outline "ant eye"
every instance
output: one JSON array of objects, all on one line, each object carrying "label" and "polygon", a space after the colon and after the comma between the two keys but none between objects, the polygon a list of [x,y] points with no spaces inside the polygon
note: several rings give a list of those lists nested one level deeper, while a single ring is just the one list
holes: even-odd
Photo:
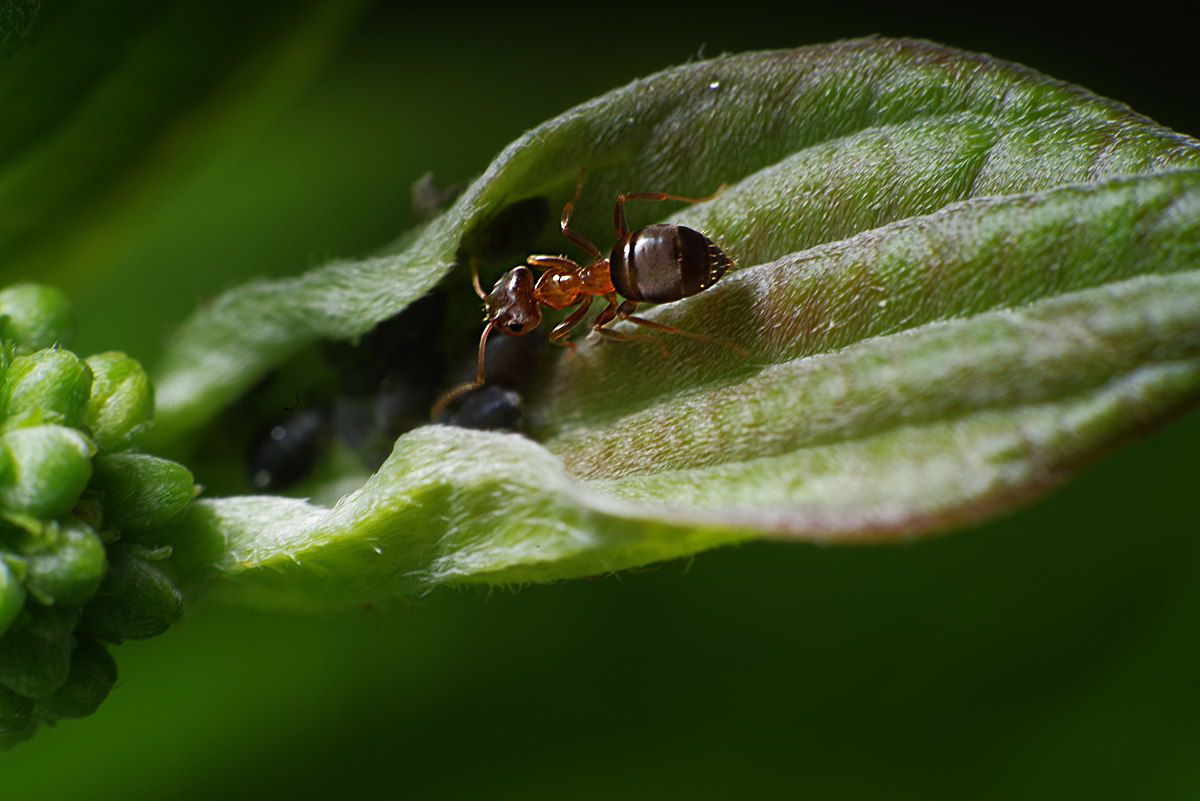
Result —
[{"label": "ant eye", "polygon": [[511,333],[518,334],[523,333],[523,327],[521,323],[518,322],[508,323],[508,328]]}]

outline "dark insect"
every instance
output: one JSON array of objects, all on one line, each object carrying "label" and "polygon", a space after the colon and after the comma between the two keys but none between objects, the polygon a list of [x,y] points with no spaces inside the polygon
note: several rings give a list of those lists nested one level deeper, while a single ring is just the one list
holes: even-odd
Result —
[{"label": "dark insect", "polygon": [[256,489],[276,492],[285,490],[307,477],[324,448],[329,432],[329,413],[323,406],[314,406],[297,411],[270,425],[263,427],[251,441],[247,459],[251,482]]},{"label": "dark insect", "polygon": [[541,327],[526,336],[492,338],[486,345],[486,358],[489,366],[488,383],[485,387],[471,382],[463,384],[478,370],[474,359],[461,365],[455,376],[461,388],[443,403],[434,422],[453,426],[486,430],[516,431],[523,427],[522,395],[536,374],[545,349],[546,335]]},{"label": "dark insect", "polygon": [[[374,397],[389,383],[403,383],[417,387],[432,396],[443,377],[445,359],[439,351],[438,342],[446,308],[446,297],[439,292],[420,297],[399,313],[380,322],[355,345],[345,341],[329,342],[324,345],[326,361],[338,372],[338,393],[342,396],[356,398]],[[423,416],[424,408],[416,416]]]},{"label": "dark insect", "polygon": [[445,377],[446,361],[440,345],[441,332],[447,304],[444,293],[436,292],[419,298],[398,314],[379,323],[356,344],[344,341],[329,342],[322,345],[326,359],[337,375],[337,393],[331,404],[331,424],[334,435],[352,450],[367,468],[374,470],[391,454],[396,437],[427,422],[426,415]]},{"label": "dark insect", "polygon": [[[657,343],[666,357],[667,349],[655,336],[626,334],[606,326],[621,319],[660,332],[682,335],[726,346],[746,356],[748,351],[723,340],[647,320],[633,314],[639,303],[667,303],[698,294],[714,285],[734,264],[715,243],[699,232],[680,225],[656,224],[630,232],[623,206],[627,200],[700,202],[707,199],[694,199],[659,193],[630,193],[619,195],[614,208],[614,225],[617,242],[606,260],[594,244],[569,228],[569,222],[583,186],[582,177],[574,197],[564,208],[560,222],[563,234],[593,258],[586,266],[561,256],[534,255],[501,277],[489,294],[479,285],[477,264],[472,260],[473,286],[484,302],[487,324],[480,338],[477,377],[475,383],[463,385],[441,397],[432,412],[435,420],[450,402],[486,382],[485,350],[488,337],[493,328],[509,335],[524,335],[541,324],[541,305],[557,310],[578,307],[550,332],[549,342],[574,349],[575,344],[564,338],[584,319],[595,296],[603,297],[609,304],[591,323],[592,330],[613,341],[648,340]],[[546,268],[536,283],[529,267]]]},{"label": "dark insect", "polygon": [[482,430],[503,431],[515,431],[520,429],[523,421],[521,396],[516,392],[494,384],[472,388],[472,391],[465,393],[465,397],[455,410],[447,409],[440,414],[437,422],[452,426]]}]

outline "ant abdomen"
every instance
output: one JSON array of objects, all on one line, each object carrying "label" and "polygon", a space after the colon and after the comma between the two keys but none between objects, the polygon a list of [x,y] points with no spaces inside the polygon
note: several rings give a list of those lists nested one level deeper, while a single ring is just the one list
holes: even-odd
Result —
[{"label": "ant abdomen", "polygon": [[610,256],[610,272],[613,285],[619,294],[630,300],[657,304],[671,302],[695,295],[711,287],[733,266],[733,262],[708,237],[697,231],[683,226],[656,224],[637,230],[617,243]]}]

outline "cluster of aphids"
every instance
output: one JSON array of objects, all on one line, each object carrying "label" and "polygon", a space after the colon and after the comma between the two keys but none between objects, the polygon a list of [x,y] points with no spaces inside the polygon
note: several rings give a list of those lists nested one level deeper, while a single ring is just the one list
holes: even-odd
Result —
[{"label": "cluster of aphids", "polygon": [[[420,299],[399,314],[381,323],[355,346],[344,342],[328,343],[322,348],[325,359],[336,375],[334,392],[306,389],[296,392],[294,408],[281,408],[254,429],[247,450],[248,478],[256,491],[281,492],[306,479],[335,439],[357,456],[367,470],[377,469],[390,453],[396,437],[430,421],[430,410],[452,371],[440,337],[447,304],[444,293],[432,293]],[[536,367],[546,340],[535,336],[519,340],[499,339],[488,353],[498,366],[490,382],[443,411],[436,422],[468,428],[515,431],[522,427],[521,390]],[[474,359],[460,362],[459,370],[474,374]]]},{"label": "cluster of aphids", "polygon": [[[323,364],[309,372],[327,372],[325,379],[305,386],[301,380],[282,373],[271,377],[239,403],[233,416],[256,419],[245,450],[247,477],[256,491],[282,492],[307,479],[335,442],[356,455],[365,469],[374,470],[387,458],[398,435],[431,422],[430,410],[448,387],[460,386],[477,374],[476,351],[469,337],[461,338],[478,318],[478,305],[454,289],[465,282],[467,264],[482,262],[490,266],[527,252],[548,221],[548,200],[538,197],[511,204],[465,238],[458,260],[464,269],[453,271],[446,282],[355,342],[325,342],[318,357]],[[523,393],[539,365],[547,341],[540,329],[526,338],[497,338],[486,348],[490,380],[463,393],[439,410],[432,422],[482,430],[517,431],[523,427]]]},{"label": "cluster of aphids", "polygon": [[[631,231],[623,209],[626,201],[702,201],[663,193],[629,193],[618,196],[613,212],[615,243],[607,258],[594,244],[569,227],[572,213],[583,187],[582,175],[573,198],[564,208],[559,222],[564,237],[589,255],[590,261],[580,263],[562,256],[532,255],[503,275],[488,294],[479,283],[479,267],[527,251],[544,225],[549,206],[543,197],[514,203],[465,238],[458,261],[469,263],[473,285],[484,306],[486,324],[479,341],[473,380],[458,375],[455,388],[435,394],[446,382],[446,358],[441,349],[448,294],[429,294],[395,317],[380,324],[356,349],[343,343],[327,349],[339,371],[339,393],[331,402],[309,405],[263,427],[252,441],[249,457],[250,478],[258,490],[282,490],[304,478],[332,431],[359,454],[374,454],[372,469],[382,463],[396,437],[419,424],[420,415],[432,405],[433,421],[467,428],[517,430],[521,425],[521,387],[536,370],[545,342],[575,349],[568,336],[583,324],[595,299],[607,304],[587,325],[595,333],[612,342],[652,341],[666,357],[669,351],[655,335],[614,330],[612,322],[629,321],[643,331],[681,335],[717,344],[747,355],[744,349],[709,335],[682,330],[634,315],[639,303],[664,304],[699,294],[714,285],[734,264],[708,236],[682,225],[658,224]],[[542,307],[569,312],[546,336],[542,323]],[[488,339],[493,331],[509,335]],[[530,268],[542,270],[536,280]]]}]

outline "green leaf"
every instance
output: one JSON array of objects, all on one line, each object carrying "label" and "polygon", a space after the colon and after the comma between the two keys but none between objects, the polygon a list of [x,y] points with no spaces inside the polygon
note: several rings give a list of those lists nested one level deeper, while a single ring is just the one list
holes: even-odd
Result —
[{"label": "green leaf", "polygon": [[[210,419],[269,370],[318,339],[353,339],[425,292],[466,255],[496,261],[474,235],[518,201],[545,196],[563,204],[588,169],[572,227],[605,247],[612,239],[612,202],[619,191],[656,190],[692,197],[724,192],[669,219],[705,230],[737,261],[738,269],[703,294],[645,313],[658,322],[729,341],[750,351],[749,358],[704,341],[666,336],[667,360],[651,344],[582,341],[573,357],[555,359],[527,403],[535,439],[427,427],[408,433],[368,484],[329,510],[296,500],[248,497],[203,501],[175,543],[198,570],[213,564],[226,593],[258,604],[319,608],[362,603],[451,581],[527,582],[612,571],[763,535],[825,540],[875,540],[932,533],[1001,513],[1058,485],[1101,456],[1195,404],[1200,385],[1200,146],[1120,106],[1010,64],[921,42],[873,39],[791,51],[713,59],[636,82],[550,121],[509,146],[452,209],[426,227],[403,253],[235,289],[195,313],[170,346],[159,377],[159,435],[171,442]],[[668,210],[658,203],[628,205],[633,228]],[[557,234],[539,244],[551,252],[563,250]],[[462,271],[450,279],[470,292]]]},{"label": "green leaf", "polygon": [[0,82],[0,104],[7,112],[0,134],[0,283],[24,275],[69,288],[90,273],[110,267],[129,252],[164,196],[188,175],[198,151],[219,137],[252,135],[302,88],[361,14],[365,3],[324,0],[247,4],[220,0],[108,0],[60,3],[36,23],[34,44],[11,59]]},{"label": "green leaf", "polygon": [[[792,237],[744,255],[731,247],[744,266],[897,219],[934,211],[949,202],[999,192],[1021,192],[1119,174],[1200,165],[1197,142],[1160,127],[1120,105],[1006,62],[921,42],[873,39],[789,51],[720,58],[672,70],[635,82],[550,121],[510,145],[447,213],[433,222],[404,253],[394,257],[336,264],[294,279],[247,283],[199,310],[172,339],[158,372],[157,440],[167,442],[215,415],[273,366],[318,338],[351,339],[421,296],[447,273],[463,237],[516,200],[548,194],[565,203],[584,167],[589,179],[572,225],[611,238],[611,203],[619,192],[652,188],[692,197],[706,196],[721,185],[748,181],[747,190],[794,220]],[[741,217],[731,236],[756,229],[757,217]],[[714,208],[732,207],[742,193],[716,199]],[[771,174],[782,172],[787,182],[775,195]],[[776,229],[778,224],[767,217],[761,227]],[[723,240],[724,229],[709,230]]]},{"label": "green leaf", "polygon": [[[1200,169],[1122,179],[1027,195],[970,201],[742,271],[697,297],[647,315],[690,331],[714,331],[753,350],[749,361],[692,341],[673,340],[671,360],[646,358],[646,348],[587,348],[574,359],[557,361],[540,411],[552,422],[552,450],[562,451],[571,471],[596,476],[635,472],[626,453],[655,447],[664,431],[628,442],[605,422],[663,400],[708,389],[728,397],[721,406],[748,404],[709,424],[702,419],[687,419],[694,440],[705,440],[705,426],[730,435],[743,426],[750,450],[766,456],[770,421],[787,421],[788,429],[812,429],[811,441],[860,437],[880,424],[851,418],[857,408],[894,424],[944,415],[969,403],[985,408],[1059,399],[1075,390],[1092,388],[1139,365],[1193,357],[1195,300],[1192,288],[1200,258]],[[696,448],[727,449],[731,439],[683,443],[691,462],[706,462]],[[580,455],[578,437],[607,441],[593,458]],[[825,363],[838,364],[837,375],[824,384],[809,377]],[[783,405],[750,419],[768,394]],[[879,377],[859,391],[853,381],[859,374]],[[677,404],[679,413],[710,395],[702,394]],[[791,378],[771,379],[791,363]],[[1003,338],[996,330],[1009,321],[1012,333]],[[652,453],[641,465],[664,466]]]},{"label": "green leaf", "polygon": [[32,30],[40,8],[40,0],[9,0],[0,7],[0,65],[4,64],[21,46]]}]

